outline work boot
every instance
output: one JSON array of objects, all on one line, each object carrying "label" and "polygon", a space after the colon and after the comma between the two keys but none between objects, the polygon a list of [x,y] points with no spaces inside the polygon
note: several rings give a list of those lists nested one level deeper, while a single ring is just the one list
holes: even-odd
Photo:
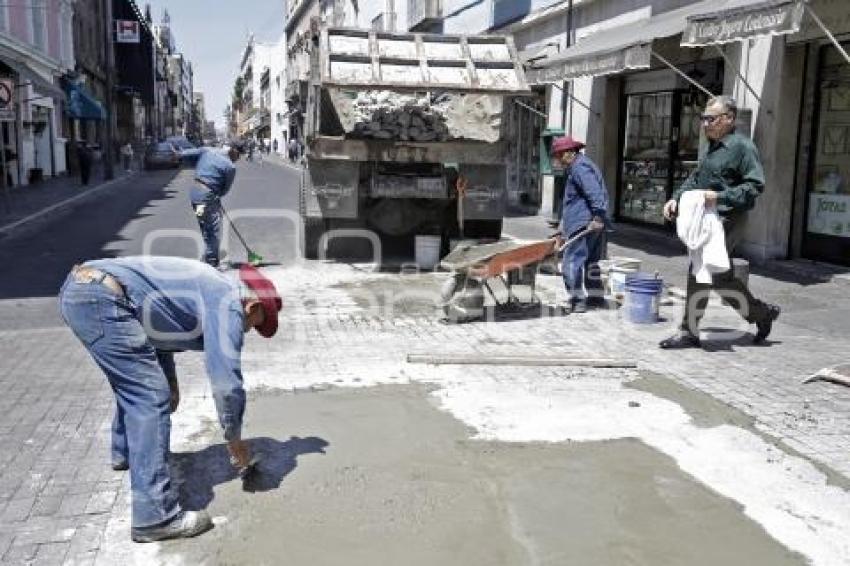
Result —
[{"label": "work boot", "polygon": [[142,543],[159,541],[177,538],[190,538],[201,534],[213,528],[213,524],[208,512],[203,511],[182,511],[166,524],[158,526],[131,529],[131,537],[134,542]]},{"label": "work boot", "polygon": [[773,322],[777,319],[781,312],[781,308],[777,305],[769,304],[767,307],[767,314],[761,321],[756,322],[757,332],[753,340],[753,344],[762,344],[771,332]]},{"label": "work boot", "polygon": [[587,300],[583,299],[579,299],[571,302],[570,309],[570,313],[577,314],[581,314],[586,313],[588,309],[588,305]]},{"label": "work boot", "polygon": [[695,348],[700,347],[701,344],[699,338],[688,331],[682,330],[676,334],[660,342],[658,346],[662,349],[676,349]]}]

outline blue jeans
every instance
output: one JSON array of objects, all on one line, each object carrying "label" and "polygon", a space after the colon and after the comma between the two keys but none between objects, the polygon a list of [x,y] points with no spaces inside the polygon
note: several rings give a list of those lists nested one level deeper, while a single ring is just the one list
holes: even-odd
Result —
[{"label": "blue jeans", "polygon": [[[562,270],[565,287],[570,297],[571,301],[584,300],[590,297],[603,299],[604,293],[598,263],[605,251],[606,239],[605,231],[593,232],[571,244],[564,252],[562,263]],[[568,237],[574,236],[577,232]]]},{"label": "blue jeans", "polygon": [[99,282],[79,283],[69,274],[60,292],[60,310],[64,320],[103,371],[116,397],[117,407],[113,423],[112,451],[114,459],[126,458],[129,462],[132,497],[132,526],[136,528],[152,526],[169,521],[181,511],[177,491],[171,482],[168,464],[170,436],[170,388],[157,358],[156,352],[136,316],[134,307],[124,298]]},{"label": "blue jeans", "polygon": [[[205,245],[203,261],[214,267],[218,267],[220,259],[220,250],[222,215],[221,200],[215,193],[203,187],[194,187],[191,192],[191,200]],[[201,216],[197,216],[198,205],[204,205],[204,211]]]}]

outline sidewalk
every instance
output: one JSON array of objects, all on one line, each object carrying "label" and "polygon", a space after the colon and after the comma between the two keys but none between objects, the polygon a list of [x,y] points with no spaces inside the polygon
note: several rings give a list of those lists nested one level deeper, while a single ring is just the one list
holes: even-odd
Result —
[{"label": "sidewalk", "polygon": [[9,189],[9,205],[7,209],[5,196],[0,195],[0,238],[7,236],[27,224],[51,213],[59,213],[66,203],[70,204],[83,196],[96,191],[136,173],[127,173],[118,167],[116,167],[114,180],[105,181],[102,166],[95,166],[92,172],[89,184],[83,186],[78,176],[63,175],[46,180],[34,185],[13,187]]},{"label": "sidewalk", "polygon": [[[766,345],[757,347],[751,344],[750,328],[733,311],[712,299],[702,328],[704,348],[671,352],[659,349],[656,342],[675,331],[681,314],[683,291],[686,281],[687,255],[673,238],[644,229],[619,225],[608,246],[609,256],[626,256],[642,260],[641,270],[659,273],[672,293],[662,310],[662,323],[651,325],[627,325],[618,311],[606,311],[579,317],[566,317],[577,326],[576,341],[597,352],[632,356],[641,361],[643,367],[668,376],[696,390],[707,393],[751,417],[758,428],[783,442],[786,446],[850,478],[850,388],[824,383],[802,385],[802,380],[824,368],[847,362],[850,349],[850,307],[847,271],[831,266],[802,261],[776,261],[766,266],[751,266],[749,286],[757,297],[780,306],[783,310]],[[541,216],[506,219],[504,234],[527,239],[544,238],[553,231]],[[563,293],[560,277],[551,277],[549,283]]]}]

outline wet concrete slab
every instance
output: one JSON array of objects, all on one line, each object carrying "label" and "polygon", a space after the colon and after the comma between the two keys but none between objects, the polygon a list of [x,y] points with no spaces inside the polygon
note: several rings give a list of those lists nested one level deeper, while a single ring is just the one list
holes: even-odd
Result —
[{"label": "wet concrete slab", "polygon": [[[240,564],[300,564],[513,565],[524,564],[665,565],[805,564],[804,560],[783,547],[743,514],[739,506],[682,473],[673,460],[635,439],[580,443],[506,443],[475,440],[471,429],[436,407],[427,387],[412,385],[286,393],[265,392],[250,399],[245,434],[264,455],[260,475],[246,483],[232,476],[221,443],[197,452],[174,455],[187,507],[206,507],[217,520],[217,528],[197,539],[162,544],[163,557],[191,563]],[[722,418],[713,412],[712,424]]]}]

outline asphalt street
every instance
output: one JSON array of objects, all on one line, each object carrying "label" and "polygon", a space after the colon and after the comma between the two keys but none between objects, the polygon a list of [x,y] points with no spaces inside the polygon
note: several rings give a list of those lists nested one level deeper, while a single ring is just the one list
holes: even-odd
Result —
[{"label": "asphalt street", "polygon": [[[0,246],[0,264],[4,265],[0,279],[0,329],[50,327],[59,323],[55,297],[70,268],[75,264],[90,259],[144,254],[165,255],[198,258],[201,254],[198,226],[189,204],[188,193],[192,183],[193,169],[143,172],[117,184],[94,198],[80,203],[19,237],[7,238]],[[295,226],[292,215],[297,213],[299,173],[296,169],[267,162],[263,164],[243,161],[238,164],[238,173],[231,192],[224,200],[225,206],[247,242],[270,263],[288,264],[295,256]],[[229,261],[245,261],[245,251],[229,229],[223,235]]]}]

